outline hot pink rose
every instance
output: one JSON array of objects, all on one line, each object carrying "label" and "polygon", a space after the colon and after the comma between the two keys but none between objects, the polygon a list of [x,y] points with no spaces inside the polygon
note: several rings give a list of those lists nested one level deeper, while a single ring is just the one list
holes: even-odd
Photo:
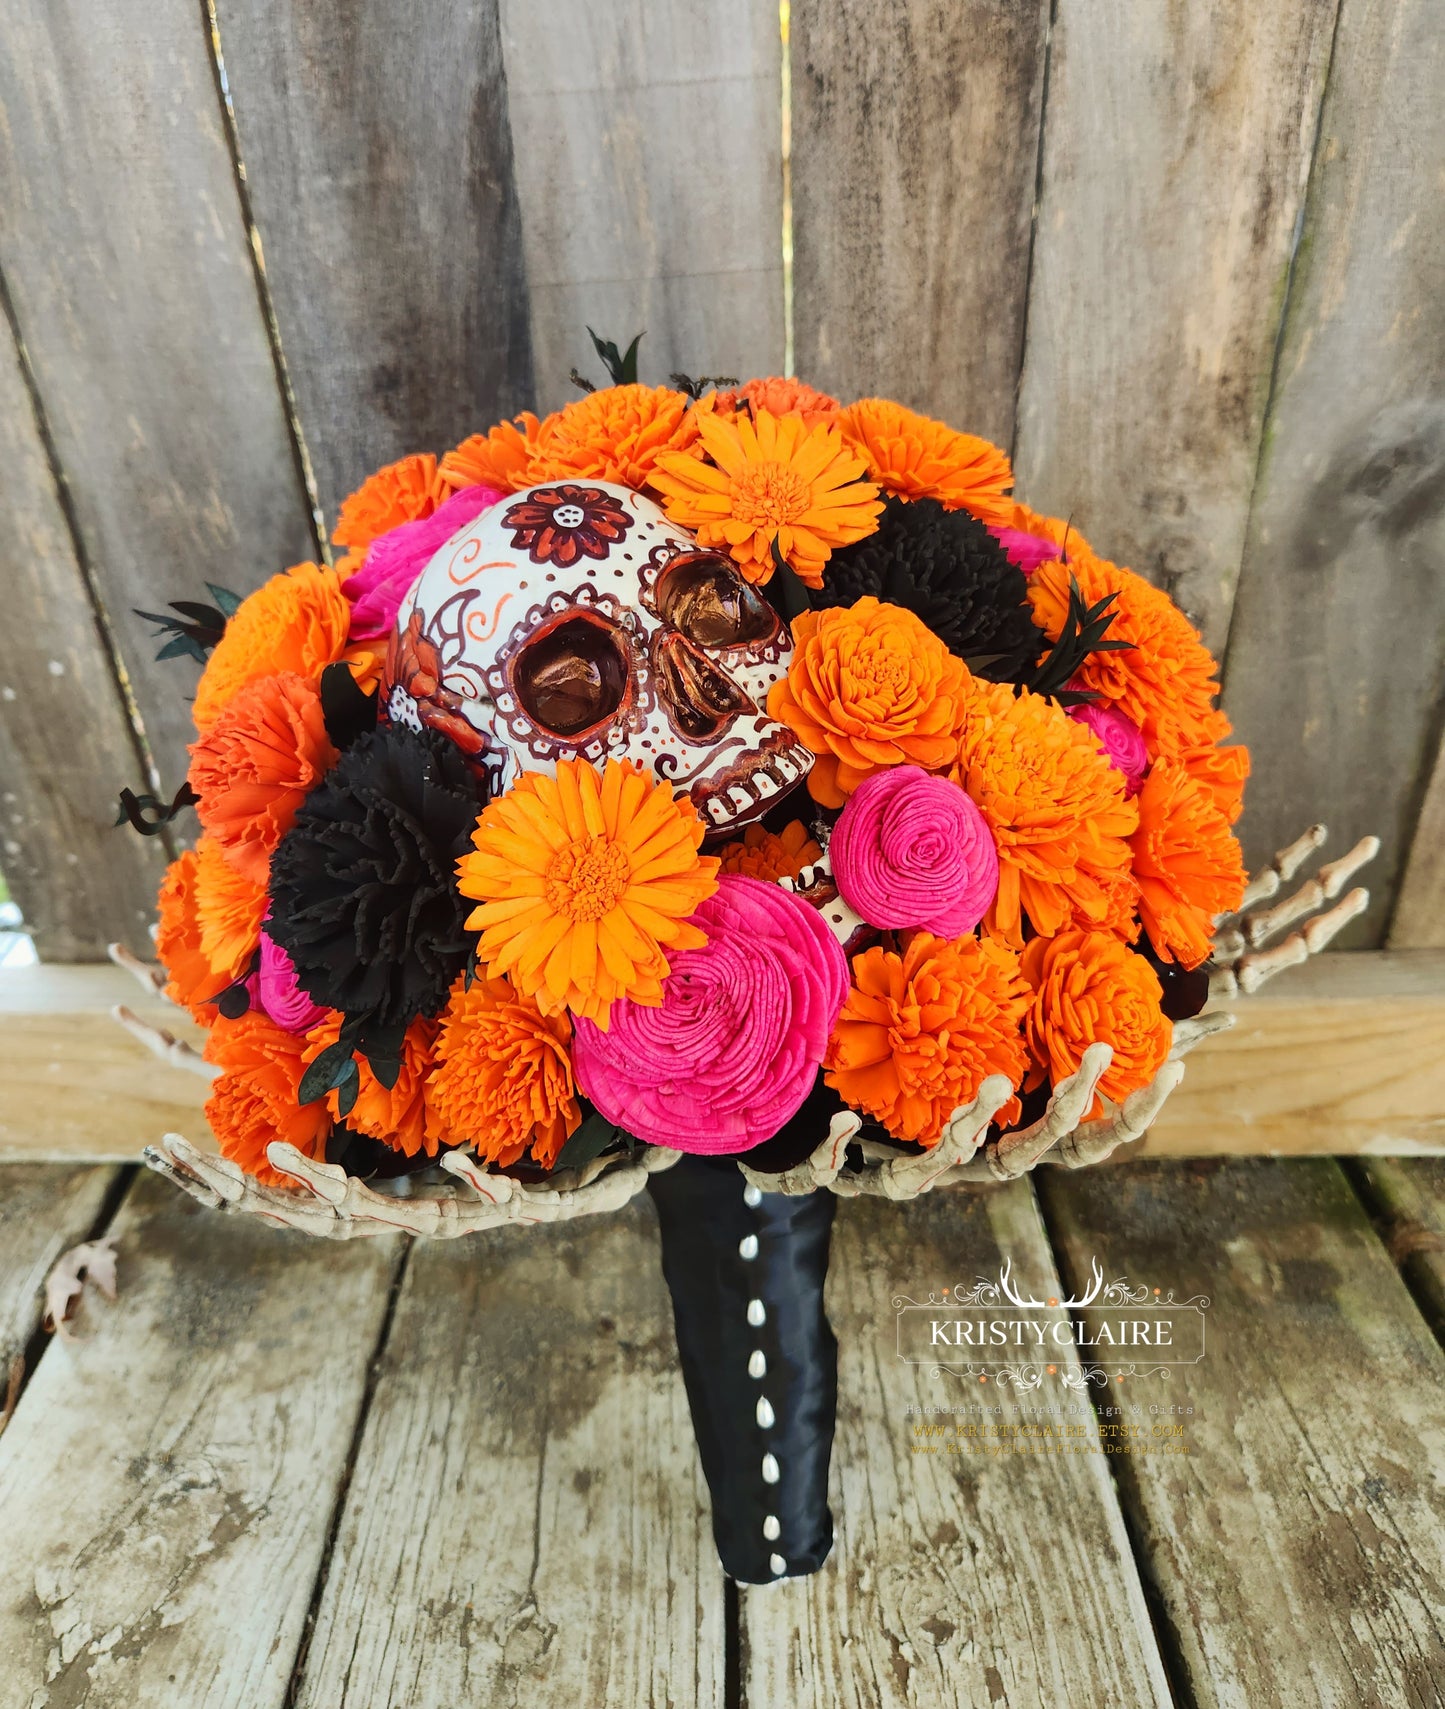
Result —
[{"label": "hot pink rose", "polygon": [[250,987],[253,1001],[280,1027],[293,1034],[303,1034],[324,1019],[328,1012],[300,988],[290,955],[263,930],[261,936],[259,971]]},{"label": "hot pink rose", "polygon": [[1111,765],[1122,772],[1126,781],[1126,795],[1131,797],[1139,792],[1149,768],[1149,757],[1143,735],[1130,718],[1112,706],[1098,702],[1077,704],[1069,708],[1068,715],[1093,731]]},{"label": "hot pink rose", "polygon": [[588,1019],[575,1019],[573,1066],[579,1087],[607,1119],[645,1141],[688,1152],[713,1155],[742,1152],[774,1135],[798,1110],[811,1090],[849,985],[844,954],[820,915],[808,904],[771,883],[739,875],[723,875],[717,891],[691,917],[708,936],[706,946],[673,956],[660,1007],[646,1007],[622,998],[611,1005],[606,1033]]},{"label": "hot pink rose", "polygon": [[842,897],[867,924],[886,929],[923,928],[942,938],[954,938],[972,930],[990,907],[998,887],[999,863],[993,837],[977,805],[957,784],[908,765],[875,771],[850,796],[829,842],[829,860]]},{"label": "hot pink rose", "polygon": [[1031,574],[1041,563],[1059,558],[1061,554],[1060,547],[1053,540],[1011,528],[991,528],[990,532],[1003,548],[1009,559],[1027,575]]},{"label": "hot pink rose", "polygon": [[436,552],[484,510],[508,495],[497,489],[479,485],[458,491],[429,517],[407,523],[377,537],[369,547],[362,567],[344,582],[342,591],[353,604],[348,636],[353,641],[384,639],[390,634],[403,598]]}]

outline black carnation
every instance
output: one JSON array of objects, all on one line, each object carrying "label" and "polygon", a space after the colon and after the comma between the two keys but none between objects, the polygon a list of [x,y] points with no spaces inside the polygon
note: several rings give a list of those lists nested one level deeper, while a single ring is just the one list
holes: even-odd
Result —
[{"label": "black carnation", "polygon": [[466,852],[483,798],[459,750],[437,733],[384,728],[359,736],[303,804],[271,860],[269,935],[292,956],[301,988],[327,1008],[368,1015],[378,1026],[405,1025],[413,1016],[438,1013],[467,957],[466,906],[454,882],[457,859]]},{"label": "black carnation", "polygon": [[907,502],[891,497],[886,503],[875,534],[833,553],[827,562],[823,589],[808,591],[814,608],[849,605],[868,594],[914,612],[975,675],[994,681],[1019,681],[1036,661],[1044,640],[1033,621],[1027,597],[1027,580],[984,525],[965,511],[947,511],[937,500],[923,499]]}]

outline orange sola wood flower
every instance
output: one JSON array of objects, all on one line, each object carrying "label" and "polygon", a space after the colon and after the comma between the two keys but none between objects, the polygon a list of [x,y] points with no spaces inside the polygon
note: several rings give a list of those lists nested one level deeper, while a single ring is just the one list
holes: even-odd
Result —
[{"label": "orange sola wood flower", "polygon": [[821,846],[812,839],[801,821],[793,820],[779,834],[768,831],[758,824],[748,826],[741,840],[730,842],[719,851],[722,872],[775,882],[783,878],[795,878],[807,867],[822,859]]},{"label": "orange sola wood flower", "polygon": [[476,955],[492,974],[504,974],[549,1016],[568,1008],[606,1028],[608,1007],[621,995],[651,1007],[661,1003],[661,980],[669,970],[665,950],[701,947],[706,938],[687,918],[716,888],[717,859],[697,854],[705,829],[693,807],[632,763],[609,759],[602,774],[584,760],[559,760],[555,778],[529,772],[483,810],[473,837],[474,850],[458,862],[460,893],[480,903],[465,923],[480,934]]},{"label": "orange sola wood flower", "polygon": [[842,407],[836,399],[796,378],[770,377],[752,379],[739,388],[710,394],[708,402],[724,416],[735,414],[740,410],[765,410],[776,417],[798,415],[808,425],[835,417]]},{"label": "orange sola wood flower", "polygon": [[[349,1128],[379,1140],[405,1156],[436,1155],[439,1143],[431,1130],[428,1093],[438,1026],[436,1022],[420,1016],[408,1026],[403,1036],[400,1073],[390,1088],[377,1078],[364,1054],[354,1053],[360,1079],[356,1097],[344,1120]],[[326,1049],[338,1041],[344,1017],[334,1010],[305,1035],[303,1061],[308,1067]],[[326,1094],[325,1104],[332,1118],[342,1119],[337,1090]]]},{"label": "orange sola wood flower", "polygon": [[266,889],[233,866],[214,837],[203,834],[196,847],[195,909],[200,948],[216,978],[215,992],[243,975],[258,945],[268,902]]},{"label": "orange sola wood flower", "polygon": [[987,440],[955,430],[884,398],[867,398],[844,408],[835,420],[844,438],[863,460],[873,480],[886,491],[908,500],[927,497],[938,500],[948,509],[965,509],[989,525],[1010,527],[1014,503],[1005,495],[1014,478],[1006,453]]},{"label": "orange sola wood flower", "polygon": [[1156,760],[1137,798],[1139,825],[1132,839],[1134,875],[1140,887],[1140,913],[1146,930],[1160,958],[1192,968],[1208,958],[1215,916],[1238,908],[1246,882],[1240,847],[1212,791],[1175,760]]},{"label": "orange sola wood flower", "polygon": [[342,575],[337,571],[306,562],[273,577],[245,599],[229,619],[200,679],[192,710],[198,730],[204,731],[238,692],[259,677],[291,671],[306,678],[318,677],[325,666],[341,658],[346,649],[352,608],[341,589]]},{"label": "orange sola wood flower", "polygon": [[1128,875],[1130,852],[1126,839],[1138,825],[1136,805],[1125,797],[1125,776],[1111,766],[1087,727],[1071,719],[1055,701],[1007,686],[975,681],[964,712],[959,758],[951,775],[978,805],[994,836],[1000,863],[999,890],[984,922],[987,932],[1020,949],[1024,914],[1037,932],[1051,937],[1068,923],[1110,924],[1115,898],[1132,894],[1115,881]]},{"label": "orange sola wood flower", "polygon": [[566,1014],[544,1015],[536,1002],[518,992],[509,981],[501,977],[475,980],[468,990],[458,984],[441,1016],[435,1067],[427,1088],[432,1123],[449,1143],[468,1145],[483,1158],[506,1166],[516,1161],[530,1147],[534,1160],[549,1168],[581,1121],[570,1059],[571,1023]]},{"label": "orange sola wood flower", "polygon": [[216,1011],[207,1005],[230,980],[218,978],[202,948],[196,896],[198,860],[196,850],[185,850],[166,870],[158,897],[157,957],[169,976],[164,994],[173,1002],[188,1009],[196,1021],[209,1026],[216,1018]]},{"label": "orange sola wood flower", "polygon": [[788,676],[772,686],[768,700],[769,715],[788,725],[817,757],[807,782],[810,793],[822,805],[839,808],[867,775],[881,767],[910,763],[934,772],[948,767],[958,754],[958,729],[973,680],[965,665],[911,612],[868,595],[849,607],[804,612],[792,621],[794,652]]},{"label": "orange sola wood flower", "polygon": [[304,1067],[305,1038],[285,1031],[267,1016],[253,1010],[234,1021],[220,1020],[208,1036],[204,1057],[220,1069],[204,1111],[223,1155],[266,1184],[292,1184],[268,1164],[265,1147],[274,1140],[289,1142],[309,1158],[322,1159],[332,1120],[323,1101],[302,1105],[297,1098]]},{"label": "orange sola wood flower", "polygon": [[629,384],[602,388],[571,403],[548,418],[539,431],[528,468],[531,484],[572,476],[616,482],[638,490],[649,486],[660,455],[687,448],[697,436],[686,394],[669,388]]},{"label": "orange sola wood flower", "polygon": [[[1017,1087],[1029,1061],[1020,1028],[1032,995],[1013,952],[997,943],[968,937],[947,941],[922,931],[913,933],[901,954],[876,946],[853,958],[853,981],[825,1059],[825,1080],[847,1103],[877,1118],[894,1137],[933,1146],[954,1110],[974,1099],[985,1077],[1002,1073]],[[1003,1126],[1017,1119],[1021,1107],[1015,1097],[997,1115]]]},{"label": "orange sola wood flower", "polygon": [[661,456],[650,483],[662,494],[669,518],[694,530],[701,544],[728,550],[747,580],[763,584],[773,575],[773,545],[806,584],[821,588],[823,567],[833,550],[873,533],[881,507],[876,486],[864,478],[864,464],[826,420],[810,426],[799,416],[776,417],[762,408],[727,420],[714,411],[697,411],[695,426],[704,457],[674,452]]},{"label": "orange sola wood flower", "polygon": [[439,471],[442,482],[452,491],[479,485],[514,491],[531,484],[530,465],[542,424],[532,412],[524,412],[512,421],[501,422],[483,434],[474,434],[443,456]]},{"label": "orange sola wood flower", "polygon": [[[1025,1034],[1035,1066],[1034,1084],[1046,1078],[1055,1086],[1078,1069],[1089,1044],[1108,1044],[1114,1051],[1110,1065],[1098,1083],[1098,1093],[1118,1103],[1153,1080],[1169,1054],[1173,1031],[1162,1011],[1162,986],[1151,964],[1110,933],[1071,930],[1052,938],[1035,938],[1024,947],[1020,971],[1035,993],[1025,1020]],[[1097,1094],[1085,1119],[1093,1119],[1103,1111]]]},{"label": "orange sola wood flower", "polygon": [[376,537],[404,524],[430,516],[449,493],[441,479],[436,458],[428,452],[405,457],[378,470],[342,502],[332,542],[359,550],[368,547]]}]

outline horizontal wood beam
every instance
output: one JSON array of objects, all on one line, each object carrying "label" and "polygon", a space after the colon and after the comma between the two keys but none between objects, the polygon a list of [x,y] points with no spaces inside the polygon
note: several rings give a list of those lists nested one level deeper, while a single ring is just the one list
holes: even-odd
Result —
[{"label": "horizontal wood beam", "polygon": [[[1152,1156],[1367,1154],[1376,1156],[1445,1155],[1445,951],[1396,951],[1327,954],[1238,1003],[1235,1029],[1206,1043],[1189,1058],[1186,1080],[1136,1154]],[[199,1045],[201,1034],[182,1013],[147,996],[128,975],[110,966],[43,966],[0,974],[0,1157],[78,1161],[127,1161],[163,1132],[176,1130],[195,1143],[209,1143],[202,1110],[206,1081],[159,1062],[110,1018],[117,1002]]]}]

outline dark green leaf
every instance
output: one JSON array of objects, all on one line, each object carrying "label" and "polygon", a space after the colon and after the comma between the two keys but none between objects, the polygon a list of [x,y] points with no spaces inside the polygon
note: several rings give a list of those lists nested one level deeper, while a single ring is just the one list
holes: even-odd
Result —
[{"label": "dark green leaf", "polygon": [[303,1105],[319,1101],[330,1091],[343,1085],[350,1074],[356,1071],[351,1042],[345,1039],[339,1039],[319,1054],[308,1067],[298,1087],[298,1102]]},{"label": "dark green leaf", "polygon": [[554,1167],[581,1167],[601,1154],[616,1139],[624,1137],[623,1132],[598,1112],[594,1110],[582,1123],[562,1148]]},{"label": "dark green leaf", "polygon": [[206,587],[217,607],[225,618],[233,617],[244,597],[223,586],[207,582]]},{"label": "dark green leaf", "polygon": [[637,361],[639,344],[644,333],[640,332],[635,336],[625,353],[620,353],[615,342],[601,339],[590,326],[587,328],[597,354],[604,364],[614,385],[633,384],[637,382]]},{"label": "dark green leaf", "polygon": [[348,1071],[336,1088],[338,1096],[337,1108],[339,1117],[344,1120],[351,1113],[359,1093],[360,1085],[359,1071],[354,1056],[348,1058]]}]

